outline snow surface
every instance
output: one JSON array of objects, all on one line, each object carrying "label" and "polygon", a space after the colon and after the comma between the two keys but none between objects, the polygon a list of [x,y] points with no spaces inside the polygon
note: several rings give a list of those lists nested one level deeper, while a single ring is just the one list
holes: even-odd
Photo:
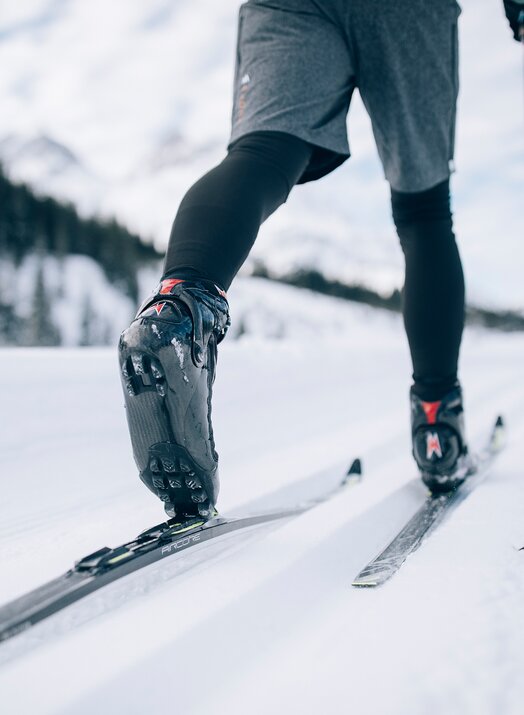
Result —
[{"label": "snow surface", "polygon": [[[521,715],[524,698],[524,550],[523,489],[521,447],[524,436],[522,372],[523,336],[469,330],[462,359],[469,433],[473,443],[483,437],[499,410],[507,417],[510,442],[489,476],[387,584],[377,591],[351,589],[351,578],[383,546],[424,497],[409,454],[408,402],[409,358],[399,317],[261,281],[238,281],[235,301],[243,307],[244,336],[221,344],[214,405],[214,421],[222,474],[221,510],[238,513],[284,486],[292,493],[306,477],[331,478],[356,455],[364,457],[364,482],[308,513],[274,529],[255,530],[246,541],[234,538],[207,554],[180,555],[85,600],[32,631],[35,642],[14,639],[0,648],[2,712],[19,715],[115,713],[312,713],[357,712],[368,715]],[[106,544],[115,545],[163,518],[160,505],[138,482],[129,447],[114,351],[103,349],[0,350],[1,427],[0,604],[62,572],[77,558]],[[276,309],[286,301],[288,321]],[[262,323],[268,330],[262,337],[254,331]]]},{"label": "snow surface", "polygon": [[[13,177],[30,181],[37,189],[73,200],[83,212],[115,215],[131,228],[165,247],[176,207],[189,186],[223,156],[228,139],[238,0],[150,0],[140,3],[123,0],[22,0],[2,6],[0,17],[0,65],[10,70],[0,74],[0,156]],[[461,21],[461,80],[454,198],[457,232],[464,257],[471,302],[490,307],[524,309],[524,296],[521,206],[523,178],[522,48],[512,40],[500,0],[464,0]],[[260,258],[276,273],[287,273],[295,267],[316,267],[330,278],[367,285],[385,294],[402,284],[402,257],[390,218],[389,193],[380,168],[368,119],[358,96],[354,97],[349,126],[353,158],[330,176],[314,184],[296,188],[285,207],[265,224],[251,258]]]}]

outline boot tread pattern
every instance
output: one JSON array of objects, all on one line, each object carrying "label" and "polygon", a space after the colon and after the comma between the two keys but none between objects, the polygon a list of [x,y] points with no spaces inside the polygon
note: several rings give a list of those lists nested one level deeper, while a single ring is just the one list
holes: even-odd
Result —
[{"label": "boot tread pattern", "polygon": [[[174,441],[156,443],[150,447],[148,465],[141,477],[150,483],[159,498],[164,502],[168,515],[172,517],[209,517],[213,512],[213,508],[198,472],[198,467],[193,461],[187,451],[181,446]],[[121,371],[128,396],[132,399],[148,391],[155,391],[163,399],[168,391],[164,371],[158,359],[146,353],[135,351],[126,357],[121,366]],[[166,409],[166,419],[168,419],[168,414]]]}]

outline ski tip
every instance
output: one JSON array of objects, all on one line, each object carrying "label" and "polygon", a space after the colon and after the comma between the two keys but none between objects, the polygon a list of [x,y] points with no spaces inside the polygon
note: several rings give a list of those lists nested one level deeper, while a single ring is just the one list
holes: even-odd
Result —
[{"label": "ski tip", "polygon": [[362,476],[362,462],[360,458],[355,458],[348,469],[346,477],[357,476]]},{"label": "ski tip", "polygon": [[359,572],[352,582],[352,587],[361,588],[374,588],[382,585],[391,578],[398,569],[400,564],[387,563],[382,558],[382,554],[371,562]]},{"label": "ski tip", "polygon": [[504,446],[506,442],[506,427],[504,418],[500,415],[496,419],[495,425],[493,428],[489,448],[489,452],[494,453],[499,452]]},{"label": "ski tip", "polygon": [[360,589],[369,588],[373,588],[379,585],[377,582],[373,581],[356,580],[351,583],[352,587]]},{"label": "ski tip", "polygon": [[352,582],[350,586],[357,588],[373,588],[378,586],[382,584],[381,574],[379,572],[378,576],[374,572],[370,572],[365,569],[360,573],[358,574]]}]

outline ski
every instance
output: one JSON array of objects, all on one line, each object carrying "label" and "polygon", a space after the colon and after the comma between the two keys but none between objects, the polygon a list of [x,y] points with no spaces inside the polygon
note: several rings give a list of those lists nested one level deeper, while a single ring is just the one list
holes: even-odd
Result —
[{"label": "ski", "polygon": [[486,473],[493,460],[504,446],[505,429],[503,419],[499,415],[487,442],[474,459],[470,475],[456,490],[436,496],[428,495],[422,505],[393,539],[384,550],[361,570],[352,583],[356,587],[376,587],[388,581],[400,568],[405,561],[421,544],[423,540],[442,520],[447,513],[457,504],[466,498]]},{"label": "ski", "polygon": [[115,548],[105,547],[80,559],[69,571],[55,579],[0,607],[0,643],[26,631],[39,622],[107,585],[153,563],[224,535],[297,516],[328,500],[347,487],[360,481],[362,474],[361,460],[355,459],[340,482],[320,495],[290,507],[242,517],[224,517],[217,515],[207,521],[197,518],[182,522],[172,519],[157,525],[143,532],[133,540]]}]

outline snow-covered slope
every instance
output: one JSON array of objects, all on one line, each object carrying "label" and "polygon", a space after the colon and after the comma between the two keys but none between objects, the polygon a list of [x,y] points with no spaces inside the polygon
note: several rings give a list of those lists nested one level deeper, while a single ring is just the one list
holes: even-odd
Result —
[{"label": "snow-covered slope", "polygon": [[[83,211],[116,216],[134,230],[164,247],[177,204],[188,186],[223,155],[228,135],[238,0],[152,0],[142,3],[66,0],[24,0],[3,9],[0,18],[0,65],[10,70],[0,74],[0,155],[13,175],[29,180],[40,189],[75,201]],[[520,210],[523,176],[521,49],[511,38],[499,0],[480,3],[475,0],[464,0],[462,22],[461,89],[455,191],[457,229],[466,264],[470,301],[484,306],[523,309],[524,284],[521,279],[522,251]],[[357,95],[349,120],[353,159],[332,175],[312,186],[298,187],[284,208],[268,221],[252,254],[278,274],[298,267],[320,267],[327,277],[370,286],[386,294],[402,283],[402,261],[390,220],[387,184],[383,181],[368,121]],[[57,152],[75,158],[57,172]]]},{"label": "snow-covered slope", "polygon": [[[3,258],[0,262],[0,304],[2,299],[12,306],[15,314],[6,336],[0,335],[0,344],[4,337],[8,344],[35,344],[30,325],[34,318],[36,301],[45,299],[48,312],[47,319],[51,328],[57,331],[58,340],[51,343],[67,346],[82,345],[116,345],[119,335],[136,313],[136,304],[121,288],[110,281],[99,263],[87,256],[70,255],[59,258],[30,252],[18,266],[11,259]],[[138,274],[141,295],[147,295],[158,279],[159,267],[145,267]],[[35,294],[35,286],[40,278],[42,282],[42,295]]]},{"label": "snow-covered slope", "polygon": [[[523,519],[524,487],[520,444],[524,438],[521,336],[469,331],[464,345],[463,368],[469,433],[473,443],[483,435],[496,411],[507,416],[510,444],[485,482],[452,515],[388,585],[376,592],[351,590],[350,583],[357,570],[381,547],[424,497],[409,455],[408,403],[409,359],[399,318],[256,281],[238,283],[237,303],[268,306],[265,314],[253,314],[275,337],[249,335],[221,344],[214,410],[216,436],[221,456],[223,511],[242,511],[242,505],[325,470],[337,471],[356,454],[363,456],[366,476],[362,485],[275,530],[259,532],[246,543],[232,542],[205,564],[182,558],[178,577],[165,581],[162,570],[127,584],[126,590],[82,602],[51,627],[44,642],[0,667],[1,710],[19,715],[187,712],[193,714],[360,712],[364,715],[521,715],[524,696],[524,616]],[[1,603],[65,570],[74,559],[105,544],[116,544],[162,518],[160,504],[139,484],[128,446],[116,361],[113,350],[0,350],[0,377],[2,433],[0,444],[0,599]],[[289,306],[287,322],[277,310],[284,298]],[[327,321],[337,332],[318,330]],[[101,605],[106,614],[89,619]]]}]

